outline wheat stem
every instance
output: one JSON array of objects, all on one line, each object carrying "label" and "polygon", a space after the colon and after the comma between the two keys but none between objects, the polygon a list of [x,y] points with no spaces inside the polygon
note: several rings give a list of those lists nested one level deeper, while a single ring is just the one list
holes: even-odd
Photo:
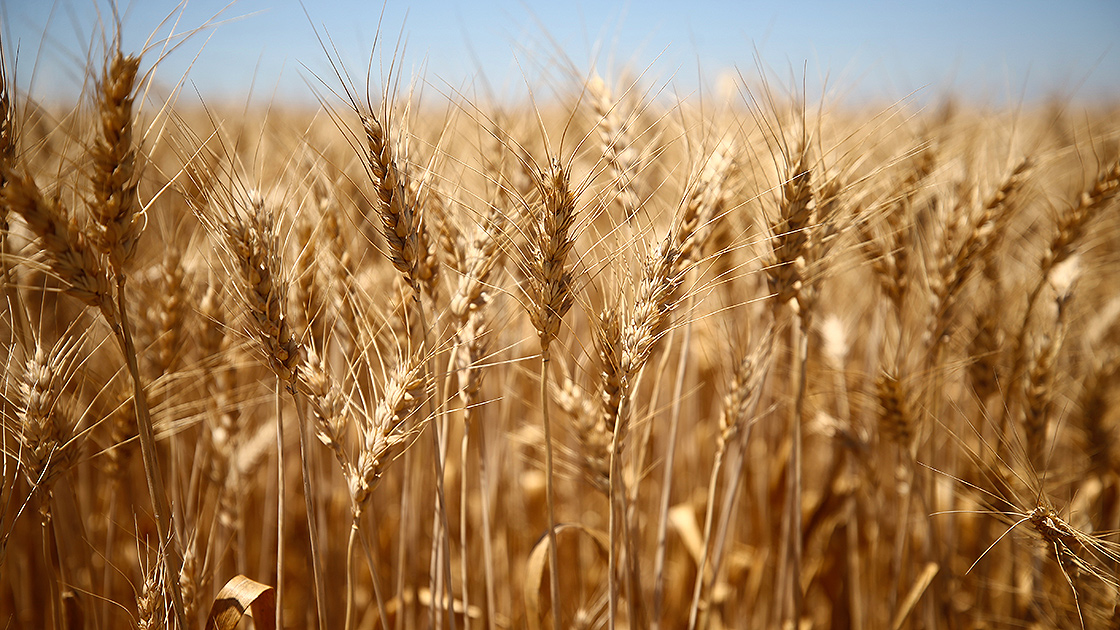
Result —
[{"label": "wheat stem", "polygon": [[[443,558],[442,567],[446,581],[446,604],[449,615],[449,625],[451,630],[455,630],[457,626],[453,608],[455,598],[453,590],[449,539],[450,533],[444,482],[444,462],[441,454],[443,450],[440,430],[437,422],[431,422],[434,452],[433,462],[436,476],[437,510],[442,530],[440,537]],[[428,376],[425,382],[435,383],[435,354],[429,351],[428,326],[425,310],[423,306],[420,291],[414,290],[415,305],[420,322],[422,353],[426,358]],[[425,395],[426,417],[432,418],[434,413],[432,409],[434,395]],[[432,592],[433,600],[442,595]]]},{"label": "wheat stem", "polygon": [[276,620],[279,627],[283,629],[283,607],[285,591],[284,586],[285,540],[285,504],[286,488],[284,470],[286,462],[283,429],[282,380],[276,376],[273,391],[277,446],[277,468],[276,472],[277,488],[277,521],[276,532],[277,536],[276,555]]},{"label": "wheat stem", "polygon": [[484,574],[486,583],[487,619],[488,630],[494,630],[497,626],[496,618],[497,610],[495,598],[496,594],[496,584],[493,567],[494,561],[494,555],[492,549],[492,529],[490,515],[490,479],[486,445],[485,430],[480,426],[479,431],[479,478],[483,536]]},{"label": "wheat stem", "polygon": [[[349,533],[346,549],[346,592],[345,615],[344,630],[352,630],[355,589],[354,580],[354,569],[353,565],[354,547],[359,531],[358,523],[359,515],[355,514],[352,521]],[[371,565],[371,571],[375,569]],[[381,620],[385,619],[382,615]]]},{"label": "wheat stem", "polygon": [[[369,543],[366,539],[364,533],[359,530],[358,535],[364,551],[371,576],[377,606],[379,615],[379,621],[382,628],[387,627],[387,609],[383,598],[380,580]],[[398,620],[403,616],[403,610],[398,613]]]},{"label": "wheat stem", "polygon": [[548,526],[551,605],[553,621],[553,627],[560,627],[560,608],[559,565],[556,532],[557,521],[555,507],[553,435],[549,411],[548,388],[550,357],[550,352],[547,348],[542,351],[540,374],[540,397],[542,420],[545,435],[546,497],[548,516]]},{"label": "wheat stem", "polygon": [[152,499],[165,562],[165,572],[179,629],[187,628],[183,600],[178,578],[182,564],[178,541],[171,523],[171,516],[165,488],[157,457],[153,426],[146,394],[140,378],[138,361],[131,331],[131,326],[125,300],[125,276],[119,274],[116,279],[117,291],[117,309],[120,322],[118,338],[131,376],[135,406],[137,414],[137,424],[146,479]]},{"label": "wheat stem", "polygon": [[793,337],[791,347],[797,348],[795,382],[795,403],[791,423],[791,436],[792,441],[790,486],[791,542],[791,575],[790,584],[793,594],[793,624],[798,626],[802,617],[802,600],[801,571],[803,551],[802,546],[802,488],[803,484],[802,437],[806,391],[809,331],[803,329],[803,318],[799,318],[791,330]]},{"label": "wheat stem", "polygon": [[325,630],[328,620],[324,601],[327,593],[325,580],[322,567],[321,541],[316,516],[315,503],[311,475],[309,441],[307,436],[308,424],[303,403],[294,390],[290,389],[291,395],[296,406],[297,414],[299,442],[299,449],[310,544],[316,611],[320,630]]},{"label": "wheat stem", "polygon": [[[662,609],[664,594],[664,566],[666,554],[669,513],[677,449],[676,444],[680,423],[685,375],[692,341],[692,323],[688,322],[684,331],[684,338],[681,345],[673,393],[666,453],[663,468],[662,484],[657,531],[657,546],[653,569],[654,587],[651,627],[657,630],[661,625]],[[691,311],[695,299],[690,295],[687,311]]]}]

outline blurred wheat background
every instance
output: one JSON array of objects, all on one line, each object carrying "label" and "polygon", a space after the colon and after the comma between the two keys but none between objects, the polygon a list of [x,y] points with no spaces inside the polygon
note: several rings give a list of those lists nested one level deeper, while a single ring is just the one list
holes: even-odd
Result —
[{"label": "blurred wheat background", "polygon": [[529,57],[543,77],[523,76],[521,97],[497,97],[478,76],[464,89],[406,67],[395,28],[384,27],[363,64],[347,59],[311,13],[305,98],[210,98],[172,66],[176,46],[230,26],[223,16],[140,42],[108,11],[72,71],[83,79],[71,101],[17,79],[39,59],[4,31],[0,105],[0,242],[3,470],[0,504],[0,623],[9,628],[232,628],[250,607],[253,628],[1107,628],[1120,626],[1120,474],[1115,436],[1120,417],[1120,122],[1116,98],[1024,98],[993,107],[961,93],[850,99],[748,56],[717,92],[681,90],[647,66],[581,64],[562,55]]}]

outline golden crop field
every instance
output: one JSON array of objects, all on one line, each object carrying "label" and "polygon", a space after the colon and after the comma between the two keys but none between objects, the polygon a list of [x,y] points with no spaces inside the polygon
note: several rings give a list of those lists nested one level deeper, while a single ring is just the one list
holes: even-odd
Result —
[{"label": "golden crop field", "polygon": [[0,628],[196,628],[245,628],[529,628],[1112,628],[1120,626],[1120,205],[1120,109],[1055,100],[1046,106],[987,108],[956,102],[854,107],[814,98],[765,72],[741,73],[729,98],[673,97],[653,80],[622,71],[574,71],[546,97],[516,104],[430,90],[392,65],[379,76],[335,62],[319,108],[218,106],[174,97],[153,59],[111,43],[91,56],[91,79],[75,104],[44,103],[10,83],[14,54],[6,47],[0,98],[0,244],[3,461],[0,501]]}]

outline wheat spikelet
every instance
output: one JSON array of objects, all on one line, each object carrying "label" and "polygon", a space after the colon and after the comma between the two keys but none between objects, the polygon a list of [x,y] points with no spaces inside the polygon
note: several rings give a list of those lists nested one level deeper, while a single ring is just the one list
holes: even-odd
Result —
[{"label": "wheat spikelet", "polygon": [[[632,308],[624,312],[617,308],[609,308],[599,316],[595,330],[595,340],[600,366],[598,427],[592,430],[581,429],[582,440],[592,442],[589,446],[594,449],[600,435],[610,435],[612,448],[616,456],[621,454],[629,429],[629,410],[634,380],[645,366],[651,355],[655,344],[668,327],[685,268],[680,263],[680,251],[673,245],[674,238],[672,234],[653,246],[643,265],[643,274],[636,289]],[[591,463],[599,457],[593,449]]]},{"label": "wheat spikelet", "polygon": [[728,391],[723,397],[720,417],[719,450],[723,451],[731,444],[742,437],[750,422],[763,393],[762,387],[769,371],[772,346],[769,338],[765,337],[752,352],[745,354],[735,365]]},{"label": "wheat spikelet", "polygon": [[1120,353],[1094,362],[1084,380],[1078,406],[1076,426],[1081,426],[1086,433],[1085,448],[1089,457],[1091,468],[1098,476],[1106,477],[1114,471],[1115,455],[1113,447],[1115,443],[1115,426],[1109,422],[1110,412],[1116,403],[1115,393],[1120,382]]},{"label": "wheat spikelet", "polygon": [[458,322],[453,361],[460,383],[460,395],[464,404],[464,409],[469,410],[476,399],[481,383],[481,372],[476,366],[487,353],[489,327],[487,309],[492,300],[490,286],[492,281],[491,274],[499,260],[500,249],[505,217],[496,207],[492,206],[475,231],[474,236],[467,242],[463,238],[454,239],[451,254],[456,260],[454,267],[459,272],[459,282],[449,302],[449,309]]},{"label": "wheat spikelet", "polygon": [[1053,392],[1057,359],[1061,345],[1060,333],[1056,336],[1046,336],[1031,361],[1026,377],[1027,382],[1024,388],[1024,428],[1026,435],[1026,448],[1033,465],[1039,470],[1043,468],[1045,453],[1044,443],[1053,405],[1052,396]]},{"label": "wheat spikelet", "polygon": [[293,228],[294,243],[297,249],[294,259],[292,284],[293,294],[293,323],[301,332],[300,339],[323,348],[337,332],[336,325],[345,321],[342,311],[353,282],[350,257],[340,221],[344,221],[342,204],[330,183],[316,182],[311,188],[306,204],[296,218]]},{"label": "wheat spikelet", "polygon": [[999,391],[1000,375],[1000,352],[1004,337],[999,320],[1000,313],[993,307],[979,310],[974,332],[969,343],[967,354],[970,360],[967,372],[969,382],[978,399],[984,401]]},{"label": "wheat spikelet", "polygon": [[[941,342],[951,332],[956,308],[963,288],[979,262],[993,268],[996,264],[992,257],[1018,207],[1017,201],[1033,167],[1033,161],[1028,157],[1020,161],[978,212],[974,212],[972,221],[958,242],[954,242],[956,231],[947,223],[942,224],[943,236],[940,248],[941,254],[936,264],[936,273],[930,275],[930,290],[932,294],[932,316],[929,326],[930,341],[935,344]],[[965,195],[959,195],[959,205],[943,221],[948,221],[949,217],[957,216],[967,208]]]},{"label": "wheat spikelet", "polygon": [[1030,156],[1026,156],[1016,165],[982,207],[974,220],[972,229],[966,236],[956,261],[957,267],[948,275],[955,281],[949,283],[950,288],[963,282],[974,255],[988,262],[1007,231],[1007,227],[1018,211],[1023,191],[1027,185],[1036,161]]},{"label": "wheat spikelet", "polygon": [[853,222],[859,220],[860,214],[854,211],[848,197],[844,173],[826,170],[817,189],[813,192],[815,209],[810,239],[805,250],[805,275],[798,297],[798,316],[803,330],[811,329],[820,298],[823,281],[828,273],[832,250]]},{"label": "wheat spikelet", "polygon": [[557,404],[571,419],[579,446],[575,453],[578,466],[588,484],[604,495],[609,494],[609,481],[611,446],[613,435],[601,421],[600,408],[596,401],[588,397],[569,376],[552,386],[551,397]]},{"label": "wheat spikelet", "polygon": [[815,207],[812,185],[812,173],[809,166],[809,154],[806,146],[799,149],[800,157],[791,164],[781,186],[781,197],[777,216],[770,224],[772,255],[767,262],[767,278],[770,289],[775,298],[775,307],[780,307],[796,299],[800,293],[804,283],[813,211]]},{"label": "wheat spikelet", "polygon": [[[17,134],[15,109],[11,99],[7,58],[1,45],[0,48],[0,163],[5,169],[13,166],[15,160],[17,148]],[[0,188],[6,180],[6,176],[0,170]]]},{"label": "wheat spikelet", "polygon": [[1027,454],[1036,470],[1043,470],[1045,462],[1044,442],[1053,408],[1059,355],[1066,335],[1066,328],[1068,321],[1069,303],[1078,272],[1075,259],[1068,259],[1062,266],[1063,274],[1056,274],[1054,285],[1057,293],[1054,299],[1056,314],[1051,333],[1045,334],[1036,352],[1030,358],[1026,374],[1026,382],[1023,388],[1023,407]]},{"label": "wheat spikelet", "polygon": [[189,543],[185,545],[182,568],[178,579],[184,602],[185,617],[189,623],[197,623],[200,611],[205,604],[204,598],[209,582],[204,560],[199,558],[199,534],[197,528],[188,537]]},{"label": "wheat spikelet", "polygon": [[186,321],[190,296],[188,292],[190,288],[182,262],[182,252],[176,245],[166,249],[164,258],[159,268],[161,284],[156,301],[156,312],[154,318],[158,322],[159,331],[156,337],[156,375],[168,374],[177,369],[184,358],[183,332]]},{"label": "wheat spikelet", "polygon": [[553,622],[560,624],[560,606],[559,563],[557,550],[552,428],[548,413],[550,346],[558,336],[563,318],[574,302],[572,286],[573,274],[567,267],[567,258],[574,245],[574,236],[571,232],[575,217],[576,196],[570,187],[570,174],[557,157],[549,162],[548,170],[538,169],[534,174],[541,202],[529,208],[529,215],[524,220],[528,243],[525,249],[527,259],[521,263],[527,276],[525,290],[529,318],[537,332],[541,351],[541,376],[539,392],[545,441],[546,495],[552,603]]},{"label": "wheat spikelet", "polygon": [[916,223],[914,201],[926,179],[934,169],[935,155],[932,150],[923,151],[904,179],[888,194],[882,213],[887,233],[879,235],[870,233],[867,227],[861,224],[860,235],[864,242],[864,247],[884,293],[890,300],[897,313],[903,313],[905,300],[910,288],[911,263],[910,254],[914,246]]},{"label": "wheat spikelet", "polygon": [[[15,166],[17,142],[16,117],[9,89],[8,65],[2,42],[0,42],[0,191],[6,186],[11,169]],[[8,250],[9,212],[8,202],[0,203],[0,252],[5,258],[0,264],[2,268],[6,291],[11,295],[11,289],[9,285],[11,281],[9,268],[7,260]]]},{"label": "wheat spikelet", "polygon": [[166,588],[164,580],[165,574],[161,566],[157,565],[145,573],[144,582],[136,598],[138,616],[136,622],[137,630],[161,630],[167,627],[167,620],[170,615],[168,607]]},{"label": "wheat spikelet", "polygon": [[623,340],[624,320],[618,309],[608,309],[599,315],[595,332],[596,348],[598,352],[600,369],[599,386],[600,405],[598,422],[603,432],[609,435],[619,435],[619,440],[612,440],[612,444],[620,445],[625,433],[626,425],[618,426],[619,420],[625,418],[623,407],[628,394],[631,376],[629,358]]},{"label": "wheat spikelet", "polygon": [[506,113],[498,112],[492,118],[486,129],[485,146],[481,149],[486,187],[484,198],[492,210],[503,213],[506,221],[520,225],[519,215],[522,206],[531,207],[538,201],[538,190],[531,166],[532,161],[523,148],[512,139],[510,132],[514,124]]},{"label": "wheat spikelet", "polygon": [[450,312],[462,321],[471,311],[485,305],[489,300],[487,293],[491,273],[500,259],[500,249],[505,221],[505,216],[496,206],[492,206],[468,242],[460,243],[460,239],[453,239],[456,243],[449,248],[457,260],[455,267],[459,273],[459,282],[449,304]]},{"label": "wheat spikelet", "polygon": [[808,147],[803,146],[794,150],[794,155],[800,155],[787,168],[786,176],[781,185],[781,203],[777,222],[774,229],[775,237],[775,258],[782,262],[791,262],[796,260],[808,242],[806,230],[809,226],[813,207],[812,184],[812,173],[809,166],[809,154]]},{"label": "wheat spikelet", "polygon": [[[613,308],[600,316],[596,337],[602,369],[601,382],[602,422],[610,432],[615,432],[619,422],[625,422],[624,406],[629,395],[633,378],[646,364],[656,341],[666,328],[674,305],[673,296],[681,281],[678,262],[679,254],[669,239],[664,239],[645,261],[643,276],[637,289],[632,310],[623,315]],[[622,447],[620,439],[615,448]],[[624,425],[620,434],[625,435]]]},{"label": "wheat spikelet", "polygon": [[[1026,309],[1016,337],[1013,350],[1012,373],[1018,401],[1023,402],[1026,397],[1023,389],[1026,385],[1022,381],[1031,367],[1027,356],[1028,334],[1039,298],[1047,282],[1056,281],[1059,285],[1064,281],[1061,277],[1055,278],[1056,270],[1062,268],[1073,269],[1076,276],[1077,265],[1069,260],[1087,225],[1100,210],[1108,206],[1120,188],[1120,160],[1100,171],[1093,186],[1079,195],[1077,202],[1067,213],[1058,218],[1057,234],[1052,239],[1041,260],[1039,273],[1033,287],[1027,296]],[[1064,292],[1059,288],[1059,296]]]},{"label": "wheat spikelet", "polygon": [[647,362],[657,339],[663,334],[669,325],[672,312],[677,303],[674,298],[683,279],[680,261],[680,252],[670,236],[654,246],[643,267],[643,275],[636,292],[634,304],[623,332],[623,368],[630,375],[636,374]]},{"label": "wheat spikelet", "polygon": [[[9,73],[7,56],[2,41],[0,41],[0,191],[6,186],[10,171],[15,166],[17,147],[16,111],[11,98]],[[2,266],[5,284],[10,282],[10,273],[7,260],[8,248],[9,212],[8,203],[0,203],[0,251],[5,257]],[[10,288],[5,286],[6,290],[10,292]]]},{"label": "wheat spikelet", "polygon": [[437,254],[438,243],[431,238],[431,225],[436,224],[441,225],[448,222],[446,198],[437,183],[433,165],[429,165],[423,171],[420,177],[409,178],[408,191],[412,206],[418,209],[418,217],[416,222],[418,262],[416,266],[416,278],[427,295],[434,301],[439,300],[439,278],[440,266]]},{"label": "wheat spikelet", "polygon": [[[312,217],[310,212],[303,212],[297,217],[294,232],[298,252],[295,258],[293,273],[293,299],[296,306],[292,314],[297,328],[303,332],[303,337],[320,342],[326,338],[323,324],[325,304],[322,292],[323,280],[319,276],[319,262],[328,257],[321,255],[319,248],[320,239],[315,226],[326,218]],[[321,198],[321,203],[317,204],[320,210],[327,204],[325,198]]]},{"label": "wheat spikelet", "polygon": [[1106,599],[1110,608],[1114,607],[1116,594],[1120,587],[1120,579],[1115,570],[1116,563],[1120,558],[1120,548],[1114,543],[1100,539],[1073,526],[1061,517],[1057,511],[1043,500],[1024,517],[1047,545],[1073,594],[1075,608],[1082,627],[1086,627],[1077,585],[1073,579],[1082,575],[1092,576],[1106,587],[1108,595]]},{"label": "wheat spikelet", "polygon": [[107,420],[109,427],[109,448],[106,454],[105,470],[115,483],[120,483],[127,479],[129,464],[135,452],[138,430],[135,410],[132,398],[120,395]]}]

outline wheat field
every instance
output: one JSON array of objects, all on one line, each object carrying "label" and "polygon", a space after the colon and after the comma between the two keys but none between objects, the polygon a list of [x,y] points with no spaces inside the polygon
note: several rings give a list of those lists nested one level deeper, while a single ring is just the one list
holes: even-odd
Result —
[{"label": "wheat field", "polygon": [[1120,119],[1116,107],[1073,102],[987,109],[957,102],[854,107],[817,99],[763,72],[740,75],[729,97],[676,97],[627,71],[574,71],[545,98],[513,104],[429,90],[394,66],[371,78],[331,57],[319,108],[218,106],[183,98],[147,52],[122,50],[113,39],[91,57],[88,86],[76,104],[43,103],[11,84],[14,56],[5,49],[0,100],[0,233],[3,479],[0,501],[0,626],[7,628],[235,628],[322,628],[1103,628],[1120,626],[1120,474],[1116,427],[1120,421]]}]

